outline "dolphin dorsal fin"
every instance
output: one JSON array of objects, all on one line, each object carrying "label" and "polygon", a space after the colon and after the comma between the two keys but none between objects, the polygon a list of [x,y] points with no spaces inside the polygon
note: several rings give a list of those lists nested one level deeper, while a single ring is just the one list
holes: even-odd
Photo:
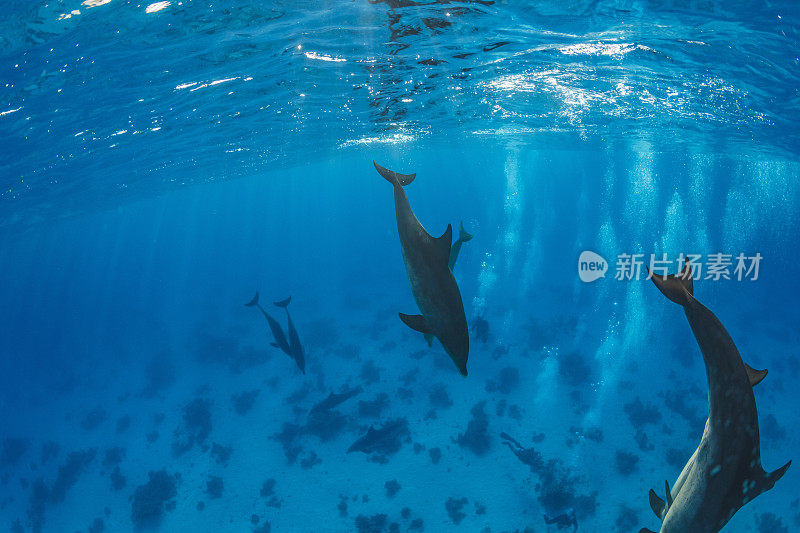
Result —
[{"label": "dolphin dorsal fin", "polygon": [[774,471],[764,475],[764,480],[760,488],[759,493],[764,492],[772,488],[777,481],[781,479],[793,462],[790,460],[785,464],[781,467]]},{"label": "dolphin dorsal fin", "polygon": [[665,481],[666,497],[666,501],[667,505],[666,508],[667,510],[671,507],[673,503],[673,499],[668,482],[666,479]]},{"label": "dolphin dorsal fin", "polygon": [[647,528],[641,528],[639,533],[656,533],[651,530]]},{"label": "dolphin dorsal fin", "polygon": [[658,518],[663,520],[666,514],[666,509],[665,502],[657,495],[653,489],[650,489],[649,494],[649,499],[651,508],[655,514]]},{"label": "dolphin dorsal fin", "polygon": [[755,386],[761,382],[766,376],[769,370],[765,369],[761,370],[756,370],[751,367],[746,363],[744,363],[745,369],[746,369],[751,386]]}]

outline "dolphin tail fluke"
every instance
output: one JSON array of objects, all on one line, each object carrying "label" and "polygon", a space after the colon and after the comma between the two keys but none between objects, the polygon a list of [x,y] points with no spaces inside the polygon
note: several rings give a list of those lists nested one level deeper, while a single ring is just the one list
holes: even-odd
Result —
[{"label": "dolphin tail fluke", "polygon": [[393,185],[405,186],[413,182],[416,176],[416,173],[405,175],[387,169],[379,165],[373,160],[374,165],[379,174]]},{"label": "dolphin tail fluke", "polygon": [[260,293],[256,292],[254,297],[249,302],[244,305],[248,307],[254,306],[257,306],[259,302],[259,294]]},{"label": "dolphin tail fluke", "polygon": [[748,376],[751,386],[754,386],[758,384],[765,378],[768,373],[767,369],[760,370],[756,370],[751,367],[746,363],[744,363]]},{"label": "dolphin tail fluke", "polygon": [[471,240],[473,237],[473,235],[466,232],[463,225],[463,221],[460,222],[459,235],[458,240],[462,242],[466,242]]},{"label": "dolphin tail fluke", "polygon": [[653,281],[660,291],[670,300],[680,305],[685,307],[690,304],[693,294],[693,286],[690,262],[686,257],[684,267],[679,274],[663,276],[654,274],[651,277]]},{"label": "dolphin tail fluke", "polygon": [[274,303],[275,306],[283,308],[287,308],[291,301],[291,296],[285,299]]}]

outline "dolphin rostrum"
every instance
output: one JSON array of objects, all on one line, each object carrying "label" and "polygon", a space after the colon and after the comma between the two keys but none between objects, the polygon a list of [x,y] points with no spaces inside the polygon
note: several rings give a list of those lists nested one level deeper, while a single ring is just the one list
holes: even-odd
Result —
[{"label": "dolphin rostrum", "polygon": [[453,227],[449,224],[444,234],[438,238],[433,238],[421,224],[413,212],[403,187],[414,181],[416,174],[405,175],[393,172],[372,161],[379,174],[393,185],[397,225],[402,253],[413,295],[422,314],[418,315],[399,314],[402,321],[411,328],[424,334],[430,334],[438,339],[462,375],[466,377],[469,340],[468,328],[460,292],[449,265]]},{"label": "dolphin rostrum", "polygon": [[[684,468],[672,489],[666,484],[666,503],[651,490],[649,495],[651,507],[657,516],[663,520],[659,533],[715,533],[721,530],[739,508],[772,487],[784,474],[792,461],[771,473],[765,472],[761,464],[759,431],[757,413],[752,387],[765,377],[767,370],[757,371],[744,363],[732,339],[718,318],[707,308],[693,297],[693,283],[690,263],[687,258],[683,271],[677,275],[651,275],[655,284],[668,299],[682,306],[701,351],[707,372],[708,387],[709,415],[699,446]],[[639,533],[654,533],[646,528],[642,528]]]},{"label": "dolphin rostrum", "polygon": [[259,303],[259,294],[257,291],[252,300],[244,305],[248,307],[257,307],[263,314],[267,321],[274,338],[275,342],[269,343],[274,347],[279,348],[292,358],[290,346],[282,329],[279,323],[262,308]]},{"label": "dolphin rostrum", "polygon": [[288,321],[288,326],[289,343],[291,355],[304,375],[305,373],[305,363],[304,350],[299,338],[299,336],[289,313],[288,306],[291,301],[291,296],[286,299],[278,302],[274,302],[274,305],[285,309]]}]

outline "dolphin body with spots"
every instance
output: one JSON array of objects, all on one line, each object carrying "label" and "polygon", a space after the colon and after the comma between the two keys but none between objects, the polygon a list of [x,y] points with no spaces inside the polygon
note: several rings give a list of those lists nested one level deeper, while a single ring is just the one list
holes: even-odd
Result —
[{"label": "dolphin body with spots", "polygon": [[417,174],[403,175],[382,167],[373,161],[374,166],[380,175],[393,185],[397,225],[402,253],[413,295],[420,311],[420,315],[399,314],[402,321],[411,328],[421,333],[432,335],[438,339],[462,375],[466,377],[469,346],[468,328],[460,292],[449,264],[451,252],[452,226],[448,225],[444,234],[436,239],[426,231],[413,212],[403,187],[409,185],[415,178]]},{"label": "dolphin body with spots", "polygon": [[[461,248],[464,242],[470,241],[474,236],[470,234],[463,228],[463,220],[460,224],[459,235],[456,241],[451,245],[448,267],[453,271]],[[426,333],[424,337],[429,347],[433,346],[434,337],[432,334]]]},{"label": "dolphin body with spots", "polygon": [[[651,490],[649,496],[651,507],[656,515],[663,520],[659,533],[715,533],[721,530],[741,507],[772,487],[785,474],[792,461],[772,472],[766,472],[761,465],[759,429],[755,400],[752,388],[766,376],[767,370],[754,370],[743,361],[732,339],[718,318],[707,308],[694,298],[690,264],[687,260],[682,272],[677,275],[661,276],[653,274],[652,279],[661,292],[670,300],[682,306],[701,351],[707,372],[708,386],[709,415],[699,446],[683,469],[673,487],[665,483],[666,503]],[[645,527],[639,533],[655,533]]]}]

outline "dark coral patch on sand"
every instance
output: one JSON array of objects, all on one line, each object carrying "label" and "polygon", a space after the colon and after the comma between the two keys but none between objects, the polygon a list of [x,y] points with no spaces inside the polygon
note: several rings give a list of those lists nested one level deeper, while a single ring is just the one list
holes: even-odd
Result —
[{"label": "dark coral patch on sand", "polygon": [[472,417],[467,427],[466,431],[458,436],[457,442],[462,448],[466,448],[478,455],[484,455],[490,448],[490,440],[488,432],[488,418],[484,410],[485,400],[474,405],[471,410]]},{"label": "dark coral patch on sand", "polygon": [[175,433],[175,440],[172,447],[174,455],[178,456],[184,453],[190,449],[196,444],[203,444],[210,433],[212,429],[210,401],[204,398],[197,398],[185,406],[183,410],[183,426],[177,429]]},{"label": "dark coral patch on sand", "polygon": [[65,463],[60,467],[56,478],[50,491],[50,500],[54,503],[59,503],[63,501],[68,491],[77,481],[80,476],[88,465],[94,458],[96,454],[96,448],[88,450],[70,453]]},{"label": "dark coral patch on sand", "polygon": [[131,519],[136,529],[154,528],[160,524],[168,505],[177,495],[177,486],[178,476],[168,474],[165,469],[149,472],[149,482],[136,488],[133,497]]},{"label": "dark coral patch on sand", "polygon": [[520,378],[518,369],[514,367],[504,367],[495,378],[487,381],[485,388],[487,392],[499,392],[506,395],[511,393],[519,384]]},{"label": "dark coral patch on sand", "polygon": [[231,399],[235,412],[240,415],[244,415],[251,410],[256,400],[259,392],[258,388],[250,391],[246,391],[231,397]]}]

